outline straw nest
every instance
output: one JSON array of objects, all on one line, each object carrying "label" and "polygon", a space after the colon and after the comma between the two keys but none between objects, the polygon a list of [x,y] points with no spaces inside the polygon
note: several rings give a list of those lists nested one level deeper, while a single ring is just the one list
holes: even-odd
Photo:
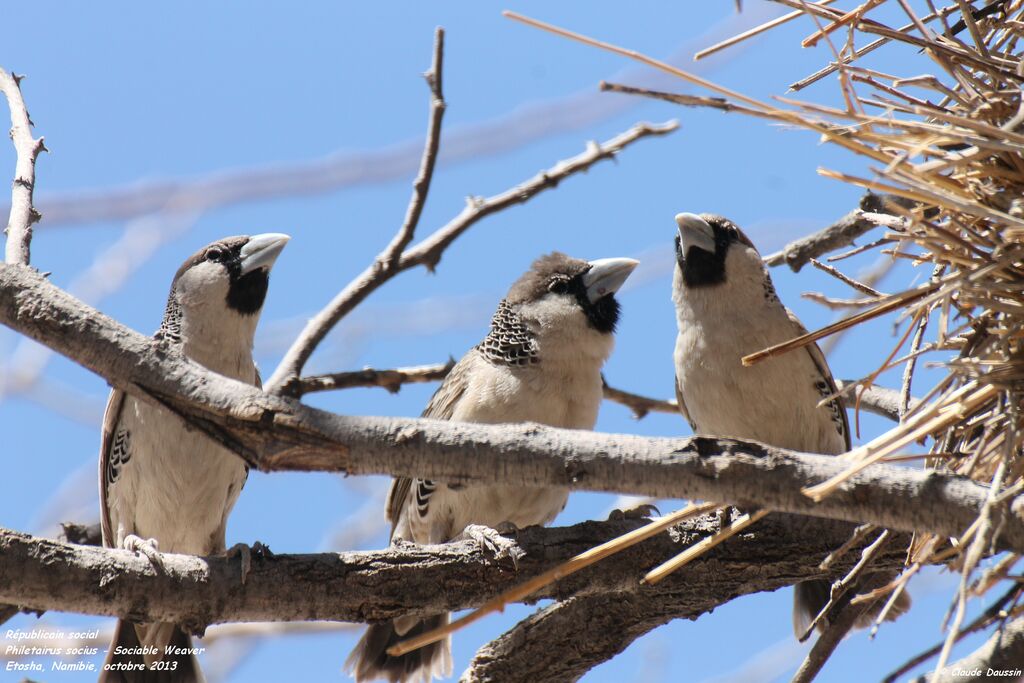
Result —
[{"label": "straw nest", "polygon": [[[761,102],[642,54],[524,18],[527,23],[638,60],[715,93],[715,97],[659,92],[605,83],[603,89],[751,115],[815,131],[825,140],[870,160],[867,178],[820,168],[820,173],[896,199],[884,203],[884,211],[861,213],[873,227],[870,243],[847,254],[875,249],[925,269],[926,283],[889,296],[875,292],[852,303],[859,312],[825,329],[744,359],[749,364],[895,311],[904,333],[876,371],[857,384],[868,387],[884,369],[903,366],[904,413],[899,425],[845,456],[851,464],[846,474],[805,491],[816,500],[827,496],[854,472],[874,462],[911,460],[914,443],[929,444],[925,465],[963,474],[991,486],[989,501],[974,524],[956,540],[919,535],[912,542],[905,574],[872,595],[896,595],[922,564],[944,560],[963,574],[956,613],[940,661],[941,667],[958,635],[1024,611],[1021,582],[1014,582],[989,620],[960,628],[967,596],[983,593],[1009,574],[1018,557],[1003,554],[978,576],[979,563],[990,551],[1003,507],[1024,487],[1020,393],[1024,383],[1024,70],[1017,43],[1024,32],[1024,0],[993,0],[975,7],[961,0],[939,9],[931,0],[917,3],[919,12],[906,0],[866,0],[850,10],[797,0],[774,0],[795,11],[698,53],[698,59],[808,14],[817,28],[802,41],[805,47],[821,43],[832,57],[825,67],[789,87],[796,92],[829,76],[839,83],[842,106],[826,106],[784,96]],[[910,385],[920,357],[932,352],[946,352],[946,375],[913,410],[908,410]],[[873,61],[901,69],[929,64],[931,73],[888,73],[865,66],[865,56],[878,50]]]}]

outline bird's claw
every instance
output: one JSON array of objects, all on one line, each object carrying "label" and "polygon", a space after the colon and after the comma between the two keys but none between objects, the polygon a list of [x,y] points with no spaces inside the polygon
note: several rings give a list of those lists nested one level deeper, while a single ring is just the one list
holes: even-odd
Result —
[{"label": "bird's claw", "polygon": [[652,504],[641,504],[628,510],[613,509],[608,517],[608,521],[618,521],[626,519],[633,520],[648,519],[656,516],[660,516],[660,511],[656,505]]},{"label": "bird's claw", "polygon": [[267,545],[259,541],[255,541],[251,548],[252,553],[259,559],[272,559],[276,556]]},{"label": "bird's claw", "polygon": [[251,570],[252,558],[252,550],[247,544],[241,543],[237,543],[227,550],[226,555],[229,559],[236,557],[240,558],[241,568],[241,582],[243,586],[246,584],[247,577]]},{"label": "bird's claw", "polygon": [[518,561],[525,553],[514,540],[503,536],[502,533],[510,533],[518,531],[517,527],[509,522],[504,522],[498,525],[501,530],[482,525],[473,524],[466,527],[456,540],[472,540],[476,542],[482,551],[489,553],[497,560],[510,559],[514,567],[518,568]]},{"label": "bird's claw", "polygon": [[162,555],[158,549],[158,542],[155,538],[145,539],[133,534],[129,534],[123,539],[122,546],[123,549],[138,553],[146,557],[154,568],[161,573],[165,573],[166,571]]},{"label": "bird's claw", "polygon": [[275,556],[268,546],[257,540],[251,547],[243,543],[237,543],[227,550],[226,554],[228,558],[239,557],[241,564],[241,582],[244,587],[246,583],[248,575],[251,571],[252,565],[252,559],[254,556],[258,559],[270,559]]}]

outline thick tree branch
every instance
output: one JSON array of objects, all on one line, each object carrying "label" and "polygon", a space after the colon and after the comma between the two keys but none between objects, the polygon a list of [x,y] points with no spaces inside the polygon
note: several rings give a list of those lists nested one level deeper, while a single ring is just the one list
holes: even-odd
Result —
[{"label": "thick tree branch", "polygon": [[[848,465],[842,458],[796,453],[752,443],[706,437],[672,438],[589,433],[534,425],[485,425],[417,419],[339,416],[224,378],[184,358],[176,349],[141,335],[87,307],[29,268],[0,264],[0,321],[107,378],[113,385],[170,408],[264,470],[313,470],[423,477],[452,482],[566,486],[577,489],[670,498],[700,499],[857,522],[870,522],[885,528],[958,536],[974,522],[987,497],[988,488],[965,477],[880,464],[867,467],[820,503],[814,503],[801,489],[846,472]],[[1024,552],[1024,496],[1007,504],[996,546]]]},{"label": "thick tree branch", "polygon": [[[652,592],[646,590],[579,596],[544,608],[481,648],[462,677],[462,683],[554,681],[575,681],[595,666],[619,654],[636,639],[657,627],[676,618],[695,619],[723,603],[716,596],[730,593],[735,596],[748,595],[751,581],[758,583],[762,579],[759,569],[751,567],[745,575],[708,573],[692,574],[692,565],[686,565]],[[766,551],[748,544],[766,530],[810,523],[802,529],[809,532],[816,523],[806,518],[771,515],[747,532],[733,538],[696,561],[697,566],[705,567],[710,559],[749,549],[751,559]],[[888,564],[898,552],[887,553],[883,565],[897,567],[900,563]],[[855,558],[847,556],[846,567],[851,567]],[[840,539],[831,537],[826,543],[835,549],[834,541]],[[843,572],[835,572],[830,578],[837,578]],[[783,559],[772,550],[772,558]],[[853,528],[845,527],[847,538]],[[713,518],[709,515],[696,523]],[[696,579],[705,583],[693,584]]]},{"label": "thick tree branch", "polygon": [[[477,606],[513,581],[522,581],[580,552],[642,525],[641,520],[620,520],[549,529],[534,527],[517,532],[516,541],[525,554],[516,565],[507,560],[496,560],[473,540],[427,547],[407,543],[378,551],[256,557],[243,585],[239,560],[222,556],[202,558],[170,554],[163,555],[166,572],[157,572],[146,558],[128,551],[70,544],[0,529],[0,600],[35,610],[58,610],[119,617],[144,621],[175,621],[197,632],[210,624],[222,622],[312,620],[369,621],[390,619],[402,614],[422,615]],[[561,599],[612,592],[656,596],[676,601],[675,610],[689,601],[704,611],[743,594],[782,587],[807,578],[842,575],[850,563],[840,563],[827,574],[819,568],[819,559],[844,541],[851,531],[850,524],[780,515],[769,518],[750,533],[735,538],[654,588],[638,583],[643,571],[718,530],[714,515],[692,520],[547,588],[531,597]],[[896,550],[882,557],[881,566],[898,567],[903,557]],[[677,616],[697,616],[693,607]]]},{"label": "thick tree branch", "polygon": [[601,160],[610,159],[627,146],[645,137],[665,135],[677,129],[679,125],[674,121],[659,125],[639,123],[627,131],[601,144],[591,143],[583,153],[562,162],[511,189],[488,198],[471,197],[463,211],[448,223],[412,247],[402,252],[397,260],[386,251],[369,267],[349,284],[319,313],[309,322],[266,385],[268,390],[294,396],[302,368],[317,346],[336,323],[379,287],[401,272],[421,265],[433,270],[439,262],[446,248],[473,225],[483,218],[514,205],[524,203],[543,191],[554,188],[565,178],[585,171]]},{"label": "thick tree branch", "polygon": [[36,139],[32,138],[31,121],[20,88],[21,78],[0,68],[0,89],[6,97],[9,106],[12,126],[10,133],[16,153],[16,165],[13,183],[12,200],[6,232],[5,262],[27,265],[30,261],[30,246],[32,234],[32,224],[39,220],[40,215],[33,206],[33,195],[35,184],[35,164],[39,153],[45,149],[43,138]]},{"label": "thick tree branch", "polygon": [[460,679],[461,683],[532,683],[536,681],[563,682],[576,681],[593,668],[619,654],[638,638],[675,618],[695,618],[713,609],[712,600],[702,605],[700,600],[678,598],[668,599],[664,596],[639,593],[610,593],[573,598],[545,607],[517,624],[508,631],[479,649]]}]

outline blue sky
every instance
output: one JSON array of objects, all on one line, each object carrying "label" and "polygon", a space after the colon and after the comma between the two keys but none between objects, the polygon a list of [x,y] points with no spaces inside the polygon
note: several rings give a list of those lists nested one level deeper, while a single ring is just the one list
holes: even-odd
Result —
[{"label": "blue sky", "polygon": [[[231,234],[281,231],[294,236],[275,269],[255,350],[267,375],[299,328],[385,245],[405,215],[413,170],[334,191],[262,199],[205,210],[69,224],[46,223],[47,199],[135,184],[180,180],[237,169],[302,164],[320,159],[418,148],[426,123],[428,92],[420,75],[429,65],[434,26],[447,29],[444,86],[447,102],[442,157],[419,229],[423,236],[458,213],[466,196],[498,193],[640,120],[680,119],[682,129],[667,138],[646,140],[532,201],[485,220],[449,248],[435,275],[413,270],[382,288],[338,327],[306,369],[322,371],[429,363],[460,356],[483,336],[496,301],[533,258],[555,248],[583,258],[634,256],[645,262],[621,297],[624,312],[615,353],[605,369],[610,382],[635,392],[670,397],[675,323],[669,296],[673,215],[680,211],[722,213],[742,225],[765,254],[853,209],[861,191],[816,174],[818,166],[864,174],[863,163],[809,135],[754,119],[596,93],[601,78],[636,83],[651,76],[620,58],[517,25],[499,15],[505,7],[660,57],[685,54],[772,16],[776,9],[748,0],[737,17],[732,3],[455,2],[138,4],[33,2],[8,6],[0,33],[0,65],[28,76],[22,87],[37,128],[52,151],[38,161],[38,202],[45,215],[33,243],[34,264],[126,324],[148,333],[158,326],[170,279],[183,258],[214,239]],[[69,362],[52,357],[32,390],[0,398],[8,481],[0,506],[0,526],[52,534],[54,521],[98,515],[93,476],[105,382]],[[722,681],[751,670],[750,680],[787,680],[801,653],[790,636],[789,591],[739,599],[694,622],[677,622],[657,630],[584,678],[588,681]],[[278,552],[309,552],[334,546],[375,548],[387,543],[383,525],[362,532],[351,525],[379,503],[387,481],[322,475],[253,473],[230,521],[228,543],[262,541]],[[843,644],[820,681],[860,681],[878,678],[942,636],[938,628],[955,583],[949,576],[931,570],[915,585],[916,611],[871,641],[859,633]],[[685,67],[746,94],[767,99],[830,58],[827,47],[801,51],[798,41],[814,27],[805,18],[714,59]],[[228,680],[341,679],[340,667],[357,636],[337,633],[261,642]],[[411,386],[394,396],[378,389],[309,396],[310,403],[345,414],[418,416],[434,387]],[[837,377],[859,377],[874,370],[895,343],[891,321],[879,321],[848,334],[829,357]],[[799,297],[805,290],[852,297],[843,286],[818,273],[773,270],[778,292],[811,329],[832,320],[832,312]],[[636,422],[623,407],[605,403],[597,430],[676,436],[690,431],[681,417],[651,416]],[[534,608],[518,606],[460,633],[455,640],[456,673],[478,648]],[[9,331],[0,329],[0,387],[46,358]],[[605,516],[615,497],[575,493],[558,524]],[[109,294],[84,274],[102,255],[125,273],[123,286]],[[880,50],[874,64],[920,74],[914,56]],[[890,291],[927,276],[900,265],[880,286]],[[834,103],[837,81],[827,78],[805,94],[816,102]],[[96,618],[47,614],[48,624],[94,624]],[[877,261],[871,256],[844,261],[845,272],[857,275]],[[880,419],[864,417],[861,434],[868,439],[887,427]],[[13,151],[0,144],[0,169],[13,169]],[[661,81],[659,86],[694,93],[686,84]],[[916,393],[923,394],[934,375],[922,374]],[[30,627],[36,619],[18,616],[11,626]],[[899,377],[891,372],[880,381],[894,387]]]}]

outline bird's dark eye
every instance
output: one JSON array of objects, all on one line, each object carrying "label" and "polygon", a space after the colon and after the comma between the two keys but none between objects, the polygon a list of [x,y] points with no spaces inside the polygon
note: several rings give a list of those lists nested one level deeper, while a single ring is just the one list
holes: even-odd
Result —
[{"label": "bird's dark eye", "polygon": [[224,256],[224,252],[221,248],[217,247],[211,247],[206,253],[206,259],[210,261],[219,262],[223,260]]},{"label": "bird's dark eye", "polygon": [[561,278],[553,278],[548,285],[548,291],[558,294],[563,294],[569,291],[569,283],[567,279]]}]

